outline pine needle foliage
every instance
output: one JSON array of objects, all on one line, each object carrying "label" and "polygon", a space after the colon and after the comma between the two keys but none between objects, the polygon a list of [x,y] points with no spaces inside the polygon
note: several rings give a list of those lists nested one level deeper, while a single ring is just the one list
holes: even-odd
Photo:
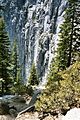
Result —
[{"label": "pine needle foliage", "polygon": [[19,59],[18,50],[17,40],[16,38],[13,42],[12,47],[11,57],[12,71],[13,82],[17,84],[21,81],[19,80],[21,75],[20,74],[21,69],[20,71]]},{"label": "pine needle foliage", "polygon": [[65,67],[68,67],[76,61],[79,56],[80,58],[80,13],[79,15],[80,11],[80,2],[77,0],[69,0],[68,8],[66,9],[64,17],[64,21],[62,25],[60,26],[59,41],[57,51],[56,61],[58,61],[58,66],[59,70],[63,70],[67,68]]},{"label": "pine needle foliage", "polygon": [[10,43],[8,35],[5,29],[5,25],[4,20],[3,18],[0,18],[0,78],[1,78],[5,81],[3,82],[2,83],[2,89],[1,87],[2,91],[2,95],[3,93],[8,91],[8,87],[12,81],[10,72],[9,67],[10,69],[10,53],[11,55],[10,48]]},{"label": "pine needle foliage", "polygon": [[29,83],[29,84],[33,86],[34,85],[38,85],[39,83],[37,72],[36,68],[34,63],[33,62],[32,67],[30,72]]}]

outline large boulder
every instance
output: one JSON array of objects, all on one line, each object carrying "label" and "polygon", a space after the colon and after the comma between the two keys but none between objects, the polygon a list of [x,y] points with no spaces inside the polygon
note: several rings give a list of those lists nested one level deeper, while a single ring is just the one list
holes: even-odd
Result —
[{"label": "large boulder", "polygon": [[23,108],[26,106],[26,101],[23,96],[15,95],[6,95],[2,97],[0,97],[0,115],[4,115],[9,114],[14,117],[16,117],[19,111],[20,112],[22,109]]},{"label": "large boulder", "polygon": [[74,108],[69,111],[67,113],[63,118],[62,120],[80,120],[80,108]]}]

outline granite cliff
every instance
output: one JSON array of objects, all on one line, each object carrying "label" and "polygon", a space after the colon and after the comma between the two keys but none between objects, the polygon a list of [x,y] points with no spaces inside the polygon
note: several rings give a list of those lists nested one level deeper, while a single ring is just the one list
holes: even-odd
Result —
[{"label": "granite cliff", "polygon": [[1,5],[4,5],[4,10],[3,15],[5,19],[7,27],[7,30],[9,34],[11,40],[13,41],[15,38],[16,36],[18,43],[19,49],[19,53],[20,63],[22,67],[22,73],[23,81],[26,82],[27,78],[28,78],[30,69],[33,62],[35,63],[38,71],[38,74],[41,80],[45,83],[48,70],[51,61],[54,56],[54,52],[57,46],[59,29],[60,24],[63,22],[63,18],[64,12],[67,6],[67,1],[65,0],[0,0]]}]

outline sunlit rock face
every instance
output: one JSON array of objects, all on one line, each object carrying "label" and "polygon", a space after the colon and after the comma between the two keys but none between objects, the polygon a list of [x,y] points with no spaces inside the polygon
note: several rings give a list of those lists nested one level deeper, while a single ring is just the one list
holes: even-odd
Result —
[{"label": "sunlit rock face", "polygon": [[7,24],[7,29],[9,33],[11,40],[12,40],[15,38],[17,38],[19,49],[20,65],[21,63],[22,69],[22,77],[25,83],[27,79],[28,78],[30,69],[33,62],[35,63],[38,71],[38,74],[40,78],[44,83],[45,81],[49,66],[51,61],[54,56],[54,52],[57,46],[58,39],[59,27],[63,20],[64,9],[65,10],[67,6],[67,1],[65,0],[1,0],[3,1],[2,4],[4,3],[5,5],[5,9],[3,14],[6,22]]}]

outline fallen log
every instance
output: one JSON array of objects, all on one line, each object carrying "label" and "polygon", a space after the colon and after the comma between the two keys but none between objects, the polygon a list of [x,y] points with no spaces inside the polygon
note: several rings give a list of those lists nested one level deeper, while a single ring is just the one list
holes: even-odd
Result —
[{"label": "fallen log", "polygon": [[33,105],[31,106],[30,106],[18,113],[18,117],[19,116],[24,113],[27,112],[31,111],[36,107]]}]

